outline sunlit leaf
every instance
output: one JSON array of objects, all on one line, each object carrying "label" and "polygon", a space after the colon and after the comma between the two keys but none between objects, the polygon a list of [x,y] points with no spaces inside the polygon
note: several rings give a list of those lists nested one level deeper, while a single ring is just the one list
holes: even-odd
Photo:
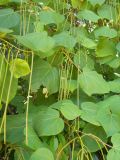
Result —
[{"label": "sunlit leaf", "polygon": [[20,78],[20,77],[28,75],[30,72],[29,63],[28,65],[27,61],[17,58],[17,59],[12,60],[10,63],[10,68],[11,74],[12,72],[15,78]]}]

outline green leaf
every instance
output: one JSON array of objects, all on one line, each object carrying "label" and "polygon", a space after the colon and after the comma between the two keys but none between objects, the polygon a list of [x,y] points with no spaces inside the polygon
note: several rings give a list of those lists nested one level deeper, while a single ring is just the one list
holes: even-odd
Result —
[{"label": "green leaf", "polygon": [[0,102],[0,111],[2,108],[2,104]]},{"label": "green leaf", "polygon": [[53,49],[46,52],[40,52],[42,51],[35,52],[33,52],[41,58],[50,57],[51,56],[56,52],[53,50]]},{"label": "green leaf", "polygon": [[0,6],[1,5],[7,4],[10,0],[1,0],[0,2]]},{"label": "green leaf", "polygon": [[[5,104],[8,98],[8,102],[9,102],[15,97],[17,90],[18,84],[18,80],[17,79],[13,77],[12,79],[12,77],[9,71],[8,70],[4,85],[3,86],[3,82],[0,86],[0,96],[2,96],[2,100]],[[10,87],[10,91],[9,89]],[[3,89],[3,93],[2,91]]]},{"label": "green leaf", "polygon": [[60,109],[61,112],[65,118],[69,120],[73,120],[81,115],[81,112],[79,108],[77,108],[79,107],[75,105],[71,102],[73,101],[68,100],[64,100],[62,103],[62,105]]},{"label": "green leaf", "polygon": [[74,8],[80,8],[81,4],[82,3],[78,0],[71,0],[72,6]]},{"label": "green leaf", "polygon": [[59,142],[57,137],[51,137],[50,142],[50,148],[54,154],[55,154],[59,146]]},{"label": "green leaf", "polygon": [[61,46],[66,47],[66,48],[71,50],[72,48],[73,50],[73,46],[74,47],[76,43],[76,39],[71,35],[69,35],[69,32],[62,32],[53,36],[54,40],[55,40],[56,46]]},{"label": "green leaf", "polygon": [[[26,125],[25,118],[25,114],[21,114],[17,115],[7,115],[6,131],[6,135],[7,139],[6,138],[7,142],[14,144],[12,143],[16,143],[20,142],[19,143],[23,142],[24,138],[25,138],[23,132],[24,128]],[[4,130],[2,130],[2,134],[4,135]],[[2,120],[2,119],[1,117],[0,120],[0,124]],[[30,119],[28,124],[32,122],[31,121]],[[0,139],[1,141],[2,136],[1,134]]]},{"label": "green leaf", "polygon": [[4,57],[1,53],[0,56],[0,86],[2,82],[3,82],[6,69],[6,64],[4,60]]},{"label": "green leaf", "polygon": [[106,0],[88,0],[88,2],[89,2],[94,6],[98,4],[98,5],[102,5],[105,1]]},{"label": "green leaf", "polygon": [[54,157],[52,153],[49,149],[45,148],[40,148],[38,149],[31,155],[30,160],[39,160],[37,159],[44,160],[54,160]]},{"label": "green leaf", "polygon": [[100,39],[97,46],[96,52],[96,56],[99,57],[103,57],[113,55],[117,54],[116,53],[115,43],[112,41],[108,39]]},{"label": "green leaf", "polygon": [[117,13],[118,15],[116,8],[111,6],[112,5],[110,5],[106,4],[102,5],[100,8],[99,7],[97,12],[99,16],[103,19],[105,18],[106,19],[116,21],[117,17]]},{"label": "green leaf", "polygon": [[120,140],[120,133],[117,133],[113,135],[111,139],[112,145],[113,143],[113,147],[116,149],[119,149],[120,151],[120,142],[119,144]]},{"label": "green leaf", "polygon": [[28,75],[30,72],[29,63],[28,65],[27,61],[17,58],[13,60],[10,62],[10,68],[11,74],[12,72],[15,78],[20,78],[20,77]]},{"label": "green leaf", "polygon": [[113,148],[109,150],[108,154],[107,155],[107,160],[114,160],[112,159],[116,160],[120,159],[120,142],[119,144],[120,140],[120,134],[118,133],[117,133],[113,135],[111,139],[112,145],[113,143]]},{"label": "green leaf", "polygon": [[[95,152],[99,150],[104,147],[102,143],[100,142],[102,141],[104,143],[108,142],[107,141],[106,133],[105,132],[102,128],[102,127],[95,126],[91,124],[88,123],[84,129],[83,128],[83,133],[89,134],[91,135],[85,135],[82,139],[84,144],[88,149],[90,152]],[[93,137],[95,136],[98,138]]]},{"label": "green leaf", "polygon": [[72,92],[77,89],[77,80],[68,80],[68,89],[71,93]]},{"label": "green leaf", "polygon": [[49,109],[42,111],[41,111],[38,113],[33,121],[33,123],[35,130],[39,136],[47,136],[56,135],[60,133],[64,128],[64,121],[58,116],[60,116],[58,111],[57,111],[53,109],[49,108]]},{"label": "green leaf", "polygon": [[64,100],[60,101],[52,105],[51,107],[56,109],[60,110],[64,117],[69,120],[73,120],[81,115],[81,112],[79,108],[78,109],[78,105],[77,107],[71,100]]},{"label": "green leaf", "polygon": [[29,150],[30,151],[23,149],[25,148],[19,147],[19,149],[15,150],[14,155],[14,160],[26,160],[30,159],[31,151]]},{"label": "green leaf", "polygon": [[101,64],[105,64],[109,66],[114,69],[117,69],[120,65],[120,57],[118,57],[115,55],[111,55],[109,56],[101,57],[97,57],[97,62]]},{"label": "green leaf", "polygon": [[59,88],[59,73],[57,69],[58,68],[53,67],[46,61],[39,59],[41,58],[36,57],[34,60],[33,70],[32,77],[32,91],[36,92],[40,87],[42,85],[46,87],[50,95],[51,94],[57,92]]},{"label": "green leaf", "polygon": [[37,0],[32,0],[32,1],[37,3],[41,2],[45,5],[47,6],[51,1],[52,0],[39,0],[41,1]]},{"label": "green leaf", "polygon": [[59,13],[54,12],[56,11],[41,11],[39,14],[40,22],[41,22],[46,25],[49,24],[53,24],[51,23],[58,24],[63,23],[64,19],[64,16],[59,14]]},{"label": "green leaf", "polygon": [[5,28],[0,28],[0,33],[6,33],[4,34],[11,33],[13,32],[13,30]]},{"label": "green leaf", "polygon": [[120,159],[120,151],[118,150],[112,149],[108,152],[107,156],[107,160],[114,160],[112,159],[116,160]]},{"label": "green leaf", "polygon": [[[10,0],[10,2],[17,3],[21,3],[21,0]],[[24,3],[28,2],[28,0],[22,0],[22,3]]]},{"label": "green leaf", "polygon": [[89,49],[95,49],[97,45],[97,44],[93,38],[92,40],[89,34],[85,28],[81,27],[82,28],[76,28],[74,32],[75,32],[75,35],[74,35],[76,38],[77,42],[81,44],[83,46]]},{"label": "green leaf", "polygon": [[99,57],[96,58],[98,64],[99,62],[100,65],[109,63],[111,61],[116,57],[112,55],[113,56],[109,55],[111,56]]},{"label": "green leaf", "polygon": [[11,28],[19,24],[20,18],[19,14],[15,12],[13,11],[15,10],[13,10],[9,8],[7,9],[0,9],[0,22],[3,22],[1,23],[0,23],[0,27],[3,28]]},{"label": "green leaf", "polygon": [[116,46],[116,48],[120,53],[120,42],[118,42]]},{"label": "green leaf", "polygon": [[35,31],[35,32],[39,32],[37,33],[42,32],[44,31],[44,24],[42,22],[38,21],[36,21],[35,23],[34,21]]},{"label": "green leaf", "polygon": [[73,120],[81,115],[81,112],[79,108],[77,108],[79,107],[74,104],[73,103],[72,101],[68,100],[62,100],[64,101],[59,101],[61,102],[56,103],[56,107],[55,108],[59,109],[65,118],[69,120]]},{"label": "green leaf", "polygon": [[83,71],[79,76],[80,87],[82,88],[84,92],[90,96],[93,94],[100,94],[109,93],[110,90],[109,87],[108,83],[103,79],[102,75],[99,74],[95,71],[87,71],[83,70]]},{"label": "green leaf", "polygon": [[116,79],[112,81],[109,82],[110,90],[115,93],[120,93],[120,78]]},{"label": "green leaf", "polygon": [[85,102],[81,104],[82,113],[81,114],[81,118],[86,121],[94,125],[100,126],[98,125],[100,125],[98,121],[97,122],[97,117],[96,117],[98,109],[99,109],[99,106],[97,104],[90,102]]},{"label": "green leaf", "polygon": [[111,106],[107,105],[105,106],[101,106],[101,107],[98,113],[97,118],[100,123],[104,129],[108,137],[113,135],[114,134],[118,132],[120,132],[120,124],[119,126],[120,122],[120,116],[113,111],[110,107]]},{"label": "green leaf", "polygon": [[84,19],[94,22],[96,22],[101,18],[99,16],[92,11],[90,10],[85,9],[83,10],[78,12],[77,16],[80,20],[81,18]]},{"label": "green leaf", "polygon": [[106,63],[107,64],[111,67],[111,68],[116,69],[120,66],[120,57],[114,57],[114,58]]},{"label": "green leaf", "polygon": [[44,32],[37,33],[37,32],[27,34],[24,36],[15,36],[19,43],[20,43],[24,46],[34,51],[36,51],[47,52],[53,48],[55,43],[53,39],[53,38],[50,37],[46,34],[48,33],[44,31]]},{"label": "green leaf", "polygon": [[13,30],[5,28],[0,28],[0,37],[2,38],[6,36],[8,34],[13,32]]},{"label": "green leaf", "polygon": [[10,72],[8,66],[7,68],[7,64],[6,64],[4,56],[1,55],[0,58],[0,63],[1,61],[0,68],[0,100],[2,100],[5,104],[7,100],[9,103],[14,97],[16,95],[18,84],[18,80],[15,78],[13,76]]},{"label": "green leaf", "polygon": [[63,61],[64,57],[64,53],[58,51],[54,53],[55,54],[49,57],[48,57],[47,61],[48,59],[48,62],[54,66],[58,66],[56,67],[60,66]]},{"label": "green leaf", "polygon": [[87,37],[83,39],[81,43],[81,45],[82,45],[87,48],[91,49],[95,49],[97,45],[97,43],[93,40],[89,38],[87,38]]},{"label": "green leaf", "polygon": [[15,106],[18,113],[23,113],[24,104],[25,98],[24,96],[20,95],[16,95],[11,102],[11,105]]},{"label": "green leaf", "polygon": [[104,37],[113,38],[117,37],[117,31],[114,29],[110,28],[106,26],[102,26],[104,27],[100,27],[97,29],[95,29],[94,33],[96,38],[101,37],[101,36]]},{"label": "green leaf", "polygon": [[110,109],[112,113],[119,114],[120,114],[120,107],[119,109],[120,97],[117,95],[113,95],[115,96],[111,96],[104,100],[105,101],[101,101],[97,104],[101,107],[103,106],[104,107],[109,106]]},{"label": "green leaf", "polygon": [[82,51],[83,52],[78,52],[78,53],[74,55],[74,63],[75,65],[80,67],[80,69],[87,68],[92,69],[90,70],[94,69],[94,61],[91,59],[93,58],[91,58],[86,54]]},{"label": "green leaf", "polygon": [[[28,142],[27,146],[34,150],[36,150],[41,147],[43,146],[43,145],[41,141],[32,127],[32,126],[29,125],[28,128],[28,136],[27,134],[28,138]],[[26,135],[26,127],[24,130],[24,134]]]}]

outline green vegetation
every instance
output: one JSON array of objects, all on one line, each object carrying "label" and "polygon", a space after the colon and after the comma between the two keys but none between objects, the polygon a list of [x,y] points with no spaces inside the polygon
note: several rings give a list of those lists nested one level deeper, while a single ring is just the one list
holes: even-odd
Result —
[{"label": "green vegetation", "polygon": [[0,159],[4,160],[120,160],[120,67],[120,0],[0,0]]}]

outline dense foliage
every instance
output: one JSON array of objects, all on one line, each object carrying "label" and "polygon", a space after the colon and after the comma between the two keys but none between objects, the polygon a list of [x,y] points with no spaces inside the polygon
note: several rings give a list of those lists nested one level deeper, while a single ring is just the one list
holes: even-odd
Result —
[{"label": "dense foliage", "polygon": [[21,160],[114,160],[120,160],[120,67],[120,4],[119,0],[0,0],[0,159]]}]

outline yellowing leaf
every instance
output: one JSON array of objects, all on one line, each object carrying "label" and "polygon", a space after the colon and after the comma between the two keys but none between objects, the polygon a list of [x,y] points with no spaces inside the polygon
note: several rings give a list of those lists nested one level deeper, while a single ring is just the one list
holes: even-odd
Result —
[{"label": "yellowing leaf", "polygon": [[24,60],[18,58],[13,60],[10,62],[10,68],[11,74],[12,72],[15,78],[20,78],[20,77],[28,75],[30,73],[30,69],[28,63]]}]

